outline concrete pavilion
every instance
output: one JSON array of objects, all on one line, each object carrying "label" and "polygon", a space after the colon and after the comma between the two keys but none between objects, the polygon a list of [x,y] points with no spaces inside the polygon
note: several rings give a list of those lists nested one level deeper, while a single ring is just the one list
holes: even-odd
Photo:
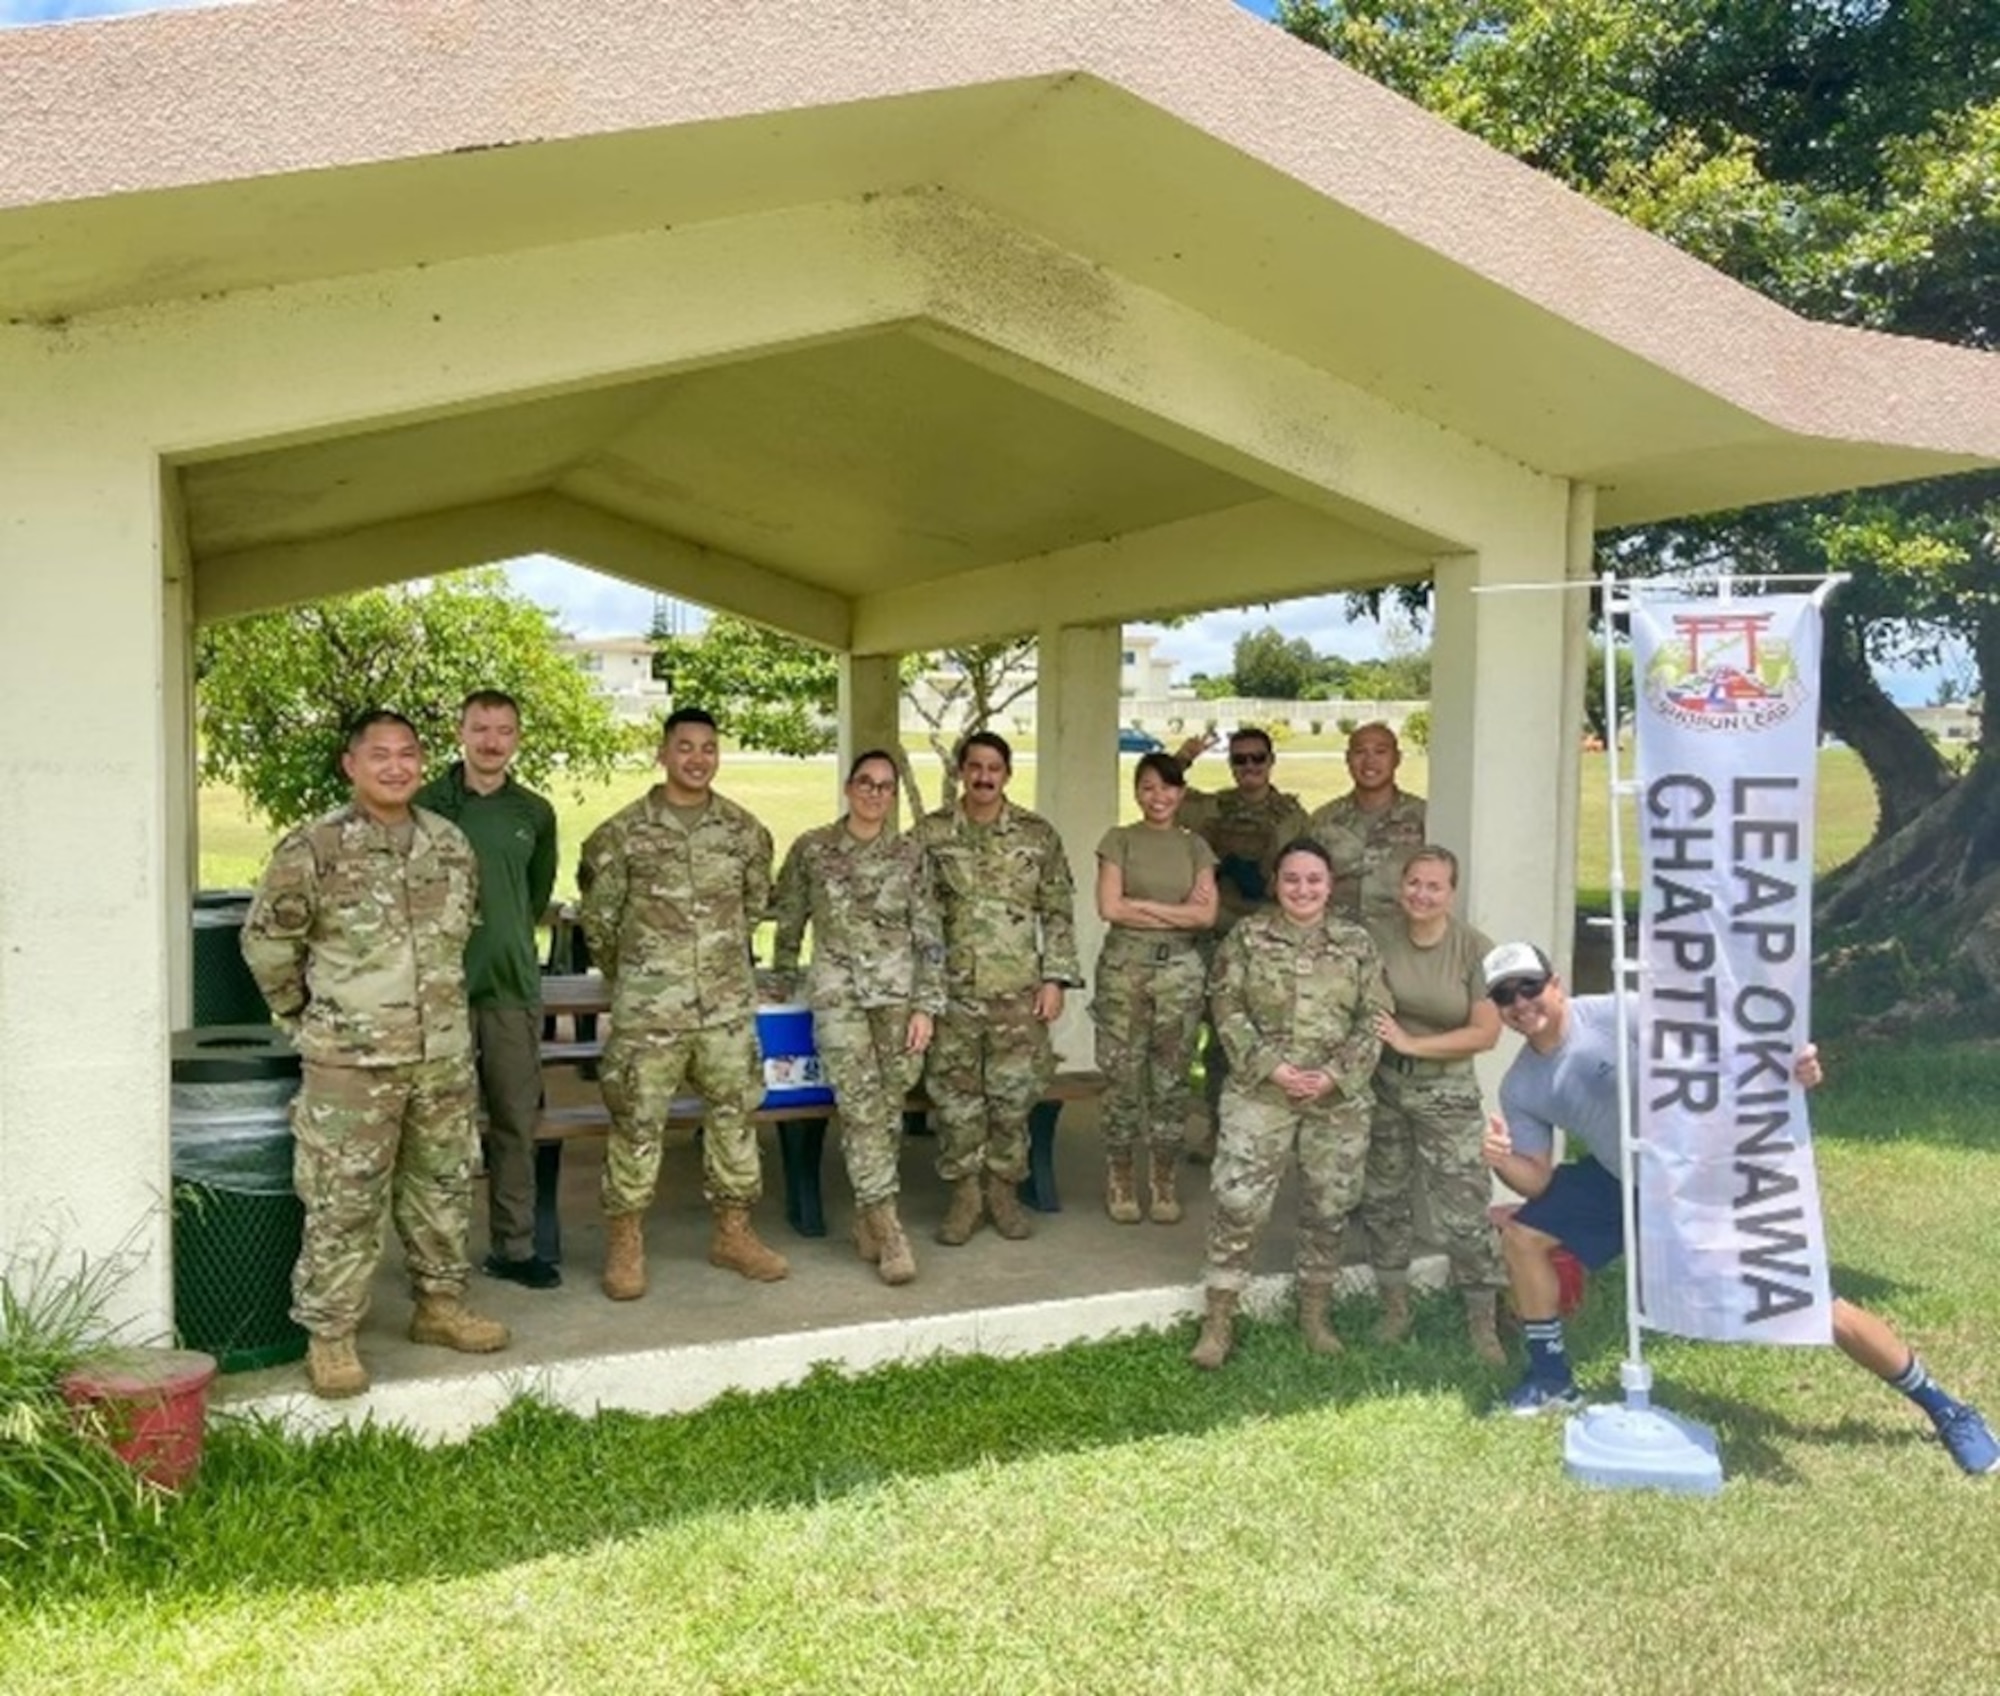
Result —
[{"label": "concrete pavilion", "polygon": [[190,639],[200,622],[539,549],[751,617],[841,651],[849,745],[893,735],[895,655],[960,639],[1035,630],[1043,661],[1036,803],[1059,821],[1080,871],[1117,804],[1113,734],[1121,619],[1428,577],[1437,583],[1433,833],[1470,854],[1470,914],[1489,931],[1557,937],[1571,902],[1583,597],[1474,591],[1576,580],[1598,528],[2000,463],[2000,364],[1967,352],[1806,324],[1219,0],[274,0],[0,34],[0,1137],[0,1251],[50,1224],[96,1255],[135,1238],[150,1258],[125,1297],[141,1323],[168,1321],[166,1038],[186,1016],[194,830]]}]

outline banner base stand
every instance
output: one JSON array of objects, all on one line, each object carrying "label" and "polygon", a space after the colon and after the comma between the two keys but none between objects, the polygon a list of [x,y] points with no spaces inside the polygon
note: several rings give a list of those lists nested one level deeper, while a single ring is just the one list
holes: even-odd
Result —
[{"label": "banner base stand", "polygon": [[1602,1489],[1648,1489],[1705,1496],[1719,1493],[1723,1480],[1716,1436],[1711,1428],[1646,1405],[1607,1404],[1592,1406],[1571,1418],[1565,1428],[1564,1457],[1566,1473],[1578,1483]]}]

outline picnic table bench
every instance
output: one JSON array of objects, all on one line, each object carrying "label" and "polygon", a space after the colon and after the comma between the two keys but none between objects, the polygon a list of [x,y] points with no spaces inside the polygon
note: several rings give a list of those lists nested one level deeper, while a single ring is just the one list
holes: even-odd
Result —
[{"label": "picnic table bench", "polygon": [[[762,1106],[752,1114],[753,1124],[775,1127],[785,1190],[785,1217],[799,1236],[826,1236],[821,1179],[826,1128],[834,1110],[826,1103],[784,1102]],[[610,1111],[600,1102],[544,1108],[537,1123],[535,1158],[535,1255],[553,1262],[561,1259],[557,1199],[564,1143],[608,1134]],[[1099,1095],[1106,1080],[1094,1070],[1059,1072],[1029,1114],[1029,1169],[1019,1188],[1023,1205],[1044,1213],[1061,1211],[1054,1166],[1054,1140],[1063,1104]],[[609,985],[597,974],[554,974],[542,978],[544,1017],[594,1018],[609,1010]],[[543,1063],[588,1066],[601,1056],[603,1044],[594,1037],[586,1040],[546,1040],[542,1047]],[[668,1128],[699,1129],[707,1110],[701,1098],[690,1096],[674,1101],[667,1120]],[[924,1119],[932,1104],[919,1089],[906,1102],[906,1121]]]}]

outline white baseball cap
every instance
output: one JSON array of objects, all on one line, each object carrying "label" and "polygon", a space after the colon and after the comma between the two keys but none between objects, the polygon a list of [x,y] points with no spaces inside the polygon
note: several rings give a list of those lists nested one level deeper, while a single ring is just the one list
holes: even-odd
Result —
[{"label": "white baseball cap", "polygon": [[1502,983],[1514,979],[1546,979],[1554,975],[1554,969],[1547,957],[1539,948],[1529,943],[1519,941],[1500,944],[1485,955],[1481,967],[1486,988],[1490,991]]}]

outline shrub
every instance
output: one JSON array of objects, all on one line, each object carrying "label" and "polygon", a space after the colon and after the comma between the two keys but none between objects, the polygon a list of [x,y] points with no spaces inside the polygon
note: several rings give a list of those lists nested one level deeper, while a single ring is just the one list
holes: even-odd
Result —
[{"label": "shrub", "polygon": [[1402,740],[1418,750],[1428,750],[1431,732],[1431,716],[1428,709],[1420,708],[1411,713],[1404,722]]},{"label": "shrub", "polygon": [[110,1450],[101,1411],[72,1409],[61,1392],[62,1379],[85,1356],[116,1340],[103,1318],[111,1296],[129,1272],[129,1258],[121,1256],[68,1271],[55,1251],[15,1258],[0,1269],[0,1549],[31,1558],[42,1570],[94,1563],[113,1541],[157,1523],[168,1498],[127,1468]]}]

